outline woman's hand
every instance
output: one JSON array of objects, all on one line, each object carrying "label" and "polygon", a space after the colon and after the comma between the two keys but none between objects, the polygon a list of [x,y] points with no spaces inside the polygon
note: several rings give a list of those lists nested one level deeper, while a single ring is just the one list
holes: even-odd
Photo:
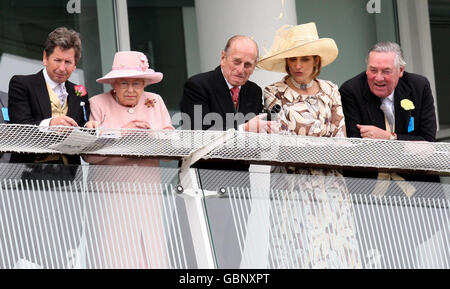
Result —
[{"label": "woman's hand", "polygon": [[88,121],[85,125],[84,127],[86,128],[93,129],[98,128],[100,126],[100,122],[96,121]]},{"label": "woman's hand", "polygon": [[139,120],[134,120],[123,126],[121,127],[124,129],[149,129],[151,128],[148,122],[147,121]]}]

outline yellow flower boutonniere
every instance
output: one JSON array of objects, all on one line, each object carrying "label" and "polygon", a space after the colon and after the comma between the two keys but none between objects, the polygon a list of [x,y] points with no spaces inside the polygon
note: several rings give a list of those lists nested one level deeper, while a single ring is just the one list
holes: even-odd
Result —
[{"label": "yellow flower boutonniere", "polygon": [[400,102],[402,108],[407,111],[414,110],[415,108],[414,104],[411,100],[407,99],[405,99],[401,100],[401,104]]},{"label": "yellow flower boutonniere", "polygon": [[402,108],[407,111],[409,111],[409,116],[410,116],[408,124],[408,133],[413,132],[414,130],[414,118],[415,117],[411,116],[411,110],[414,110],[415,108],[415,107],[412,101],[408,99],[402,99],[400,103]]}]

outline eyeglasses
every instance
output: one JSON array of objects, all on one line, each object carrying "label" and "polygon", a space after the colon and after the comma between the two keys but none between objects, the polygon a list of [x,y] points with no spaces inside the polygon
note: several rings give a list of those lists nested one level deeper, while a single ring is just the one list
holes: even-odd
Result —
[{"label": "eyeglasses", "polygon": [[117,83],[120,89],[124,90],[129,88],[129,86],[132,86],[134,90],[135,89],[142,89],[144,86],[144,82],[142,81],[133,81],[131,82],[121,81]]}]

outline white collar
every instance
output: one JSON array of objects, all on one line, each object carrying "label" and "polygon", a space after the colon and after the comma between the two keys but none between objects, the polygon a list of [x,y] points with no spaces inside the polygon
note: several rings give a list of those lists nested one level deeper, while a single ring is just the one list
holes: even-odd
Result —
[{"label": "white collar", "polygon": [[392,104],[394,101],[394,95],[395,89],[389,96],[383,99],[384,100],[389,100]]},{"label": "white collar", "polygon": [[[54,88],[60,84],[54,81],[50,78],[46,69],[47,68],[44,68],[43,73],[45,80],[50,86],[52,89],[56,89]],[[62,83],[63,88],[65,89],[65,85],[66,84]]]},{"label": "white collar", "polygon": [[[221,71],[224,78],[226,82],[229,89],[230,91],[234,86],[229,83],[226,78],[223,74],[223,71],[221,67]],[[241,87],[242,86],[239,86],[239,90]]]}]

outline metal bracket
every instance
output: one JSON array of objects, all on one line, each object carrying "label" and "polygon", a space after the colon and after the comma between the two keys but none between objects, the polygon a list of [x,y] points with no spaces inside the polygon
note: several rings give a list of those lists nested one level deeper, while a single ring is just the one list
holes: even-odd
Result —
[{"label": "metal bracket", "polygon": [[[204,196],[203,191],[199,185],[198,175],[196,169],[182,169],[180,172],[180,183],[177,187],[177,191],[184,200],[190,229],[191,230],[192,240],[196,257],[197,263],[199,269],[213,269],[217,268],[216,259],[212,243],[211,234],[207,220],[206,210],[204,206]],[[205,190],[205,196],[209,195],[212,193]]]},{"label": "metal bracket", "polygon": [[190,155],[183,158],[181,168],[184,169],[190,168],[193,164],[202,158],[216,148],[223,144],[227,141],[234,136],[235,129],[230,129],[226,131],[222,134],[222,135],[213,141],[202,147],[201,147],[194,151],[190,153]]}]

